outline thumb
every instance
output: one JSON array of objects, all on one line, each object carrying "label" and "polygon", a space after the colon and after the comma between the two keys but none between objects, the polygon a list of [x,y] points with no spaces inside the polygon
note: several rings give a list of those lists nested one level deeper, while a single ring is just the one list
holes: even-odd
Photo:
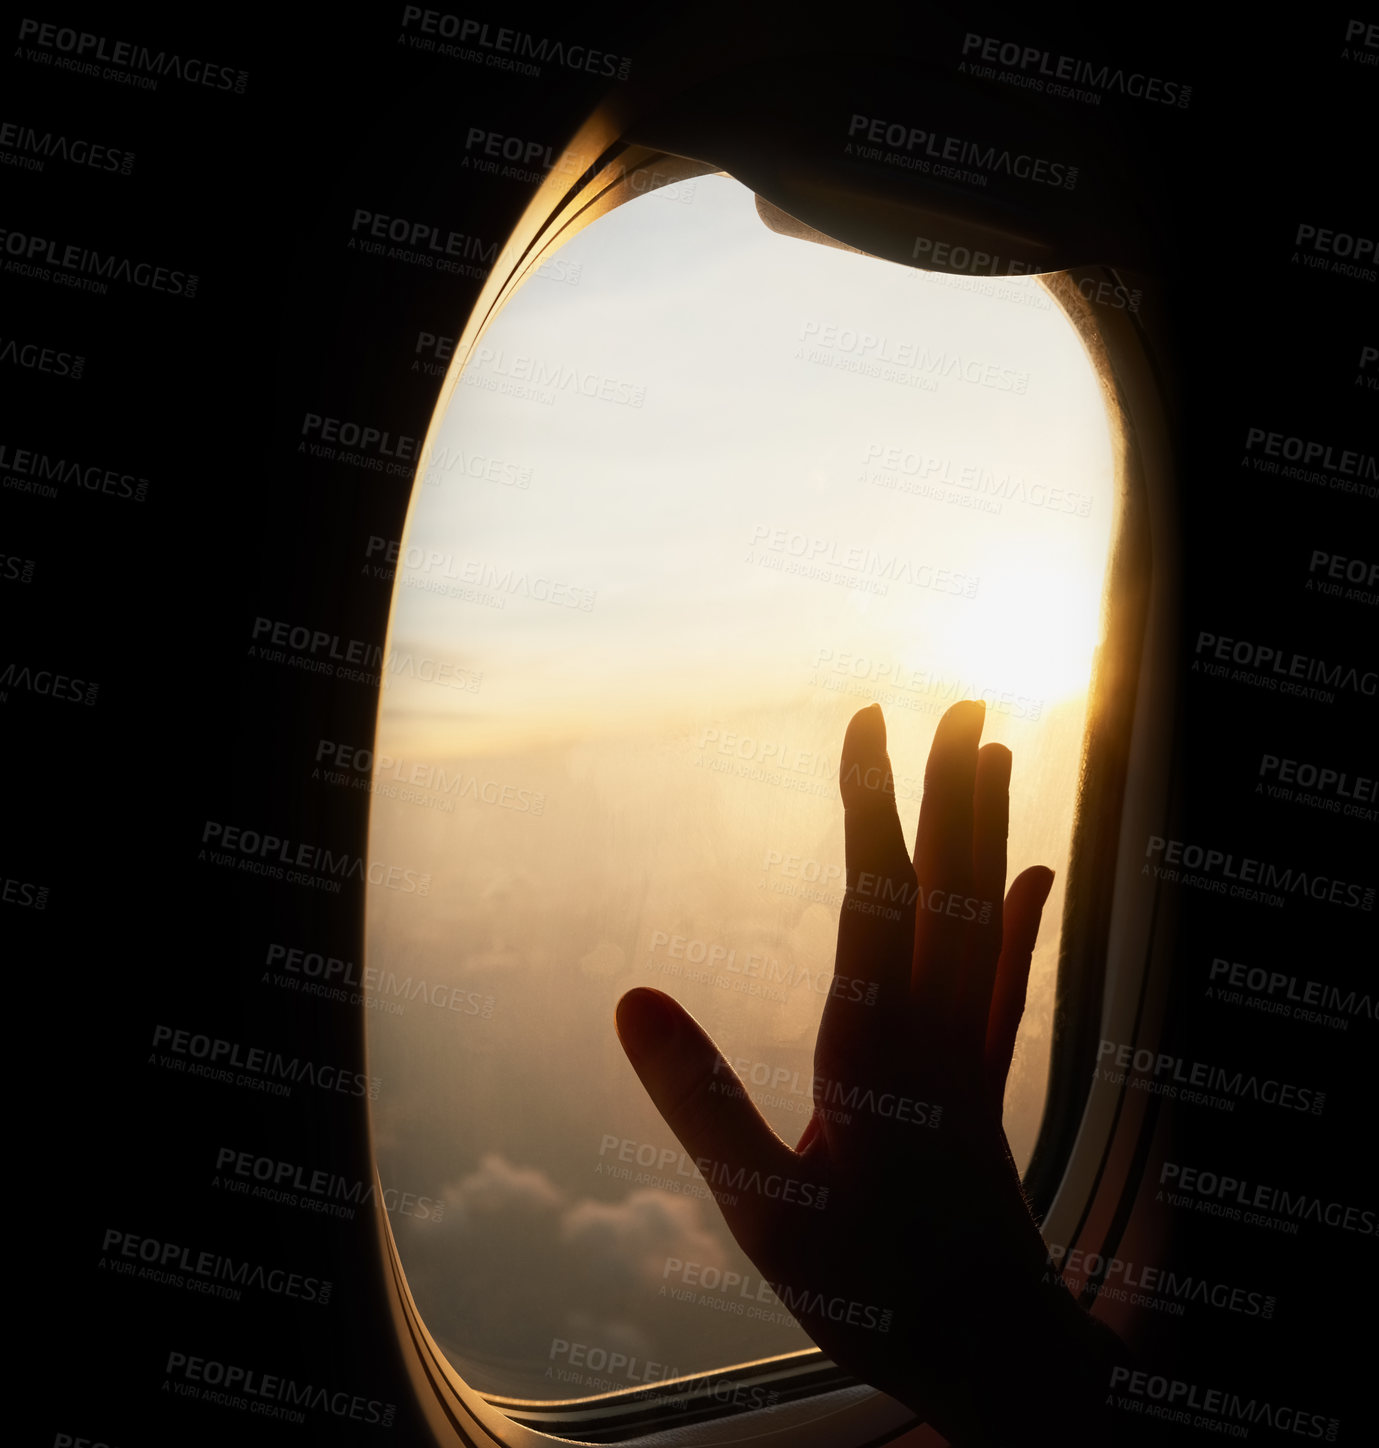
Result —
[{"label": "thumb", "polygon": [[625,994],[617,1004],[616,1025],[621,1044],[651,1099],[677,1139],[695,1161],[739,1244],[751,1255],[772,1218],[777,1201],[790,1198],[780,1184],[799,1175],[801,1161],[767,1124],[725,1058],[692,1016],[670,996],[642,986]]}]

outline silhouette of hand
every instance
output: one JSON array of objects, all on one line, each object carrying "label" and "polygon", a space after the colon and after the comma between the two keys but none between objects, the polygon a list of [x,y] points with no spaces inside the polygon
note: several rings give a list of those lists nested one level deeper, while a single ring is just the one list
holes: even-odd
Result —
[{"label": "silhouette of hand", "polygon": [[[1024,871],[1005,894],[1010,752],[999,744],[978,748],[985,710],[979,702],[951,707],[939,724],[929,758],[913,859],[905,851],[880,707],[873,705],[852,717],[839,767],[845,822],[847,884],[839,926],[834,978],[815,1046],[814,1113],[794,1151],[770,1129],[714,1043],[682,1007],[657,990],[635,988],[618,1002],[617,1031],[636,1072],[673,1133],[696,1161],[738,1243],[824,1353],[863,1380],[902,1400],[956,1443],[997,1444],[1005,1434],[1047,1427],[1062,1444],[1101,1441],[1096,1416],[1118,1346],[1049,1274],[1044,1244],[1026,1204],[1002,1126],[1002,1103],[1040,918],[1054,875],[1042,866]],[[1050,1405],[1050,1372],[1061,1382]]]}]

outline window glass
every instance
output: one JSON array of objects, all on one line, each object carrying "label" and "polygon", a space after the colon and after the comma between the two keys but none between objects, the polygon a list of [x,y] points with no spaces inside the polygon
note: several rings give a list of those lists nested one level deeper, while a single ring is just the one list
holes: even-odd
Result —
[{"label": "window glass", "polygon": [[727,177],[707,177],[637,199],[588,226],[518,290],[483,338],[450,401],[396,561],[388,675],[372,769],[371,858],[416,864],[430,888],[369,891],[370,1066],[385,1082],[373,1115],[380,1173],[417,1201],[392,1215],[402,1261],[426,1323],[467,1380],[484,1391],[539,1398],[578,1397],[810,1345],[730,1238],[704,1185],[644,1095],[613,1034],[614,1002],[632,985],[655,985],[682,1000],[737,1063],[769,1122],[794,1145],[811,1111],[812,1044],[830,980],[844,862],[837,765],[847,719],[871,700],[884,705],[905,833],[912,844],[925,758],[938,717],[959,698],[988,700],[986,738],[1014,750],[1009,873],[1043,862],[1056,869],[1006,1104],[1007,1133],[1023,1167],[1042,1114],[1062,893],[1113,505],[1112,445],[1098,381],[1073,329],[1036,280],[975,281],[930,274],[774,233],[759,220],[751,193]]}]

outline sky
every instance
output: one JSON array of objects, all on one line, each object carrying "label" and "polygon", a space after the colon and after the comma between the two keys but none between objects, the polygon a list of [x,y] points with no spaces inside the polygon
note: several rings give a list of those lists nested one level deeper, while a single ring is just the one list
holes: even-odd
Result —
[{"label": "sky", "polygon": [[[1046,914],[1006,1108],[1016,1161],[1027,1161],[1042,1107],[1061,893],[1113,502],[1114,455],[1098,383],[1075,332],[1035,280],[975,281],[929,274],[770,232],[748,191],[727,177],[708,177],[636,200],[591,224],[512,297],[466,365],[414,491],[391,615],[390,650],[446,666],[446,683],[395,673],[381,699],[370,855],[428,871],[428,895],[371,889],[367,925],[368,965],[464,994],[464,1010],[409,1000],[402,1011],[370,1010],[370,1065],[386,1083],[373,1117],[381,1175],[452,1204],[443,1223],[393,1218],[404,1265],[424,1316],[456,1363],[479,1387],[531,1397],[577,1396],[605,1384],[575,1381],[558,1343],[579,1341],[689,1371],[807,1345],[798,1330],[698,1291],[672,1297],[677,1261],[753,1273],[692,1179],[672,1171],[638,1183],[611,1174],[607,1139],[673,1146],[612,1034],[612,1005],[633,984],[675,993],[731,1054],[808,1075],[837,926],[842,837],[836,763],[847,718],[874,699],[885,709],[906,837],[912,842],[927,744],[947,704],[985,693],[987,732],[1014,751],[1010,873],[1043,862],[1060,873]],[[781,1135],[798,1137],[809,1103],[788,1090],[760,1104]],[[727,968],[694,980],[709,953]]]}]

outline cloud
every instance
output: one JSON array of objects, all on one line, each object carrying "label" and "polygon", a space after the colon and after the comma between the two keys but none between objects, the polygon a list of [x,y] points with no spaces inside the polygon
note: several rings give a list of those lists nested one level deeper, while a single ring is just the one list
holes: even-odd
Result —
[{"label": "cloud", "polygon": [[655,1294],[665,1279],[665,1260],[674,1257],[721,1268],[727,1264],[719,1236],[702,1225],[698,1200],[644,1188],[634,1191],[623,1203],[613,1204],[585,1200],[569,1206],[562,1215],[560,1236],[578,1262],[589,1291],[631,1298]]},{"label": "cloud", "polygon": [[[475,1171],[444,1188],[441,1221],[394,1215],[392,1222],[407,1279],[428,1327],[466,1377],[481,1389],[520,1396],[573,1397],[653,1380],[655,1364],[686,1363],[685,1372],[712,1351],[706,1318],[674,1309],[662,1292],[669,1258],[723,1269],[732,1259],[721,1229],[706,1224],[699,1200],[641,1187],[617,1203],[563,1193],[540,1169],[517,1166],[498,1154],[487,1154]],[[569,1342],[636,1360],[620,1378],[570,1372]]]},{"label": "cloud", "polygon": [[445,1200],[454,1207],[457,1217],[466,1228],[499,1214],[515,1213],[520,1217],[541,1217],[561,1209],[565,1197],[540,1169],[515,1167],[497,1154],[484,1156],[480,1169],[445,1190]]}]

